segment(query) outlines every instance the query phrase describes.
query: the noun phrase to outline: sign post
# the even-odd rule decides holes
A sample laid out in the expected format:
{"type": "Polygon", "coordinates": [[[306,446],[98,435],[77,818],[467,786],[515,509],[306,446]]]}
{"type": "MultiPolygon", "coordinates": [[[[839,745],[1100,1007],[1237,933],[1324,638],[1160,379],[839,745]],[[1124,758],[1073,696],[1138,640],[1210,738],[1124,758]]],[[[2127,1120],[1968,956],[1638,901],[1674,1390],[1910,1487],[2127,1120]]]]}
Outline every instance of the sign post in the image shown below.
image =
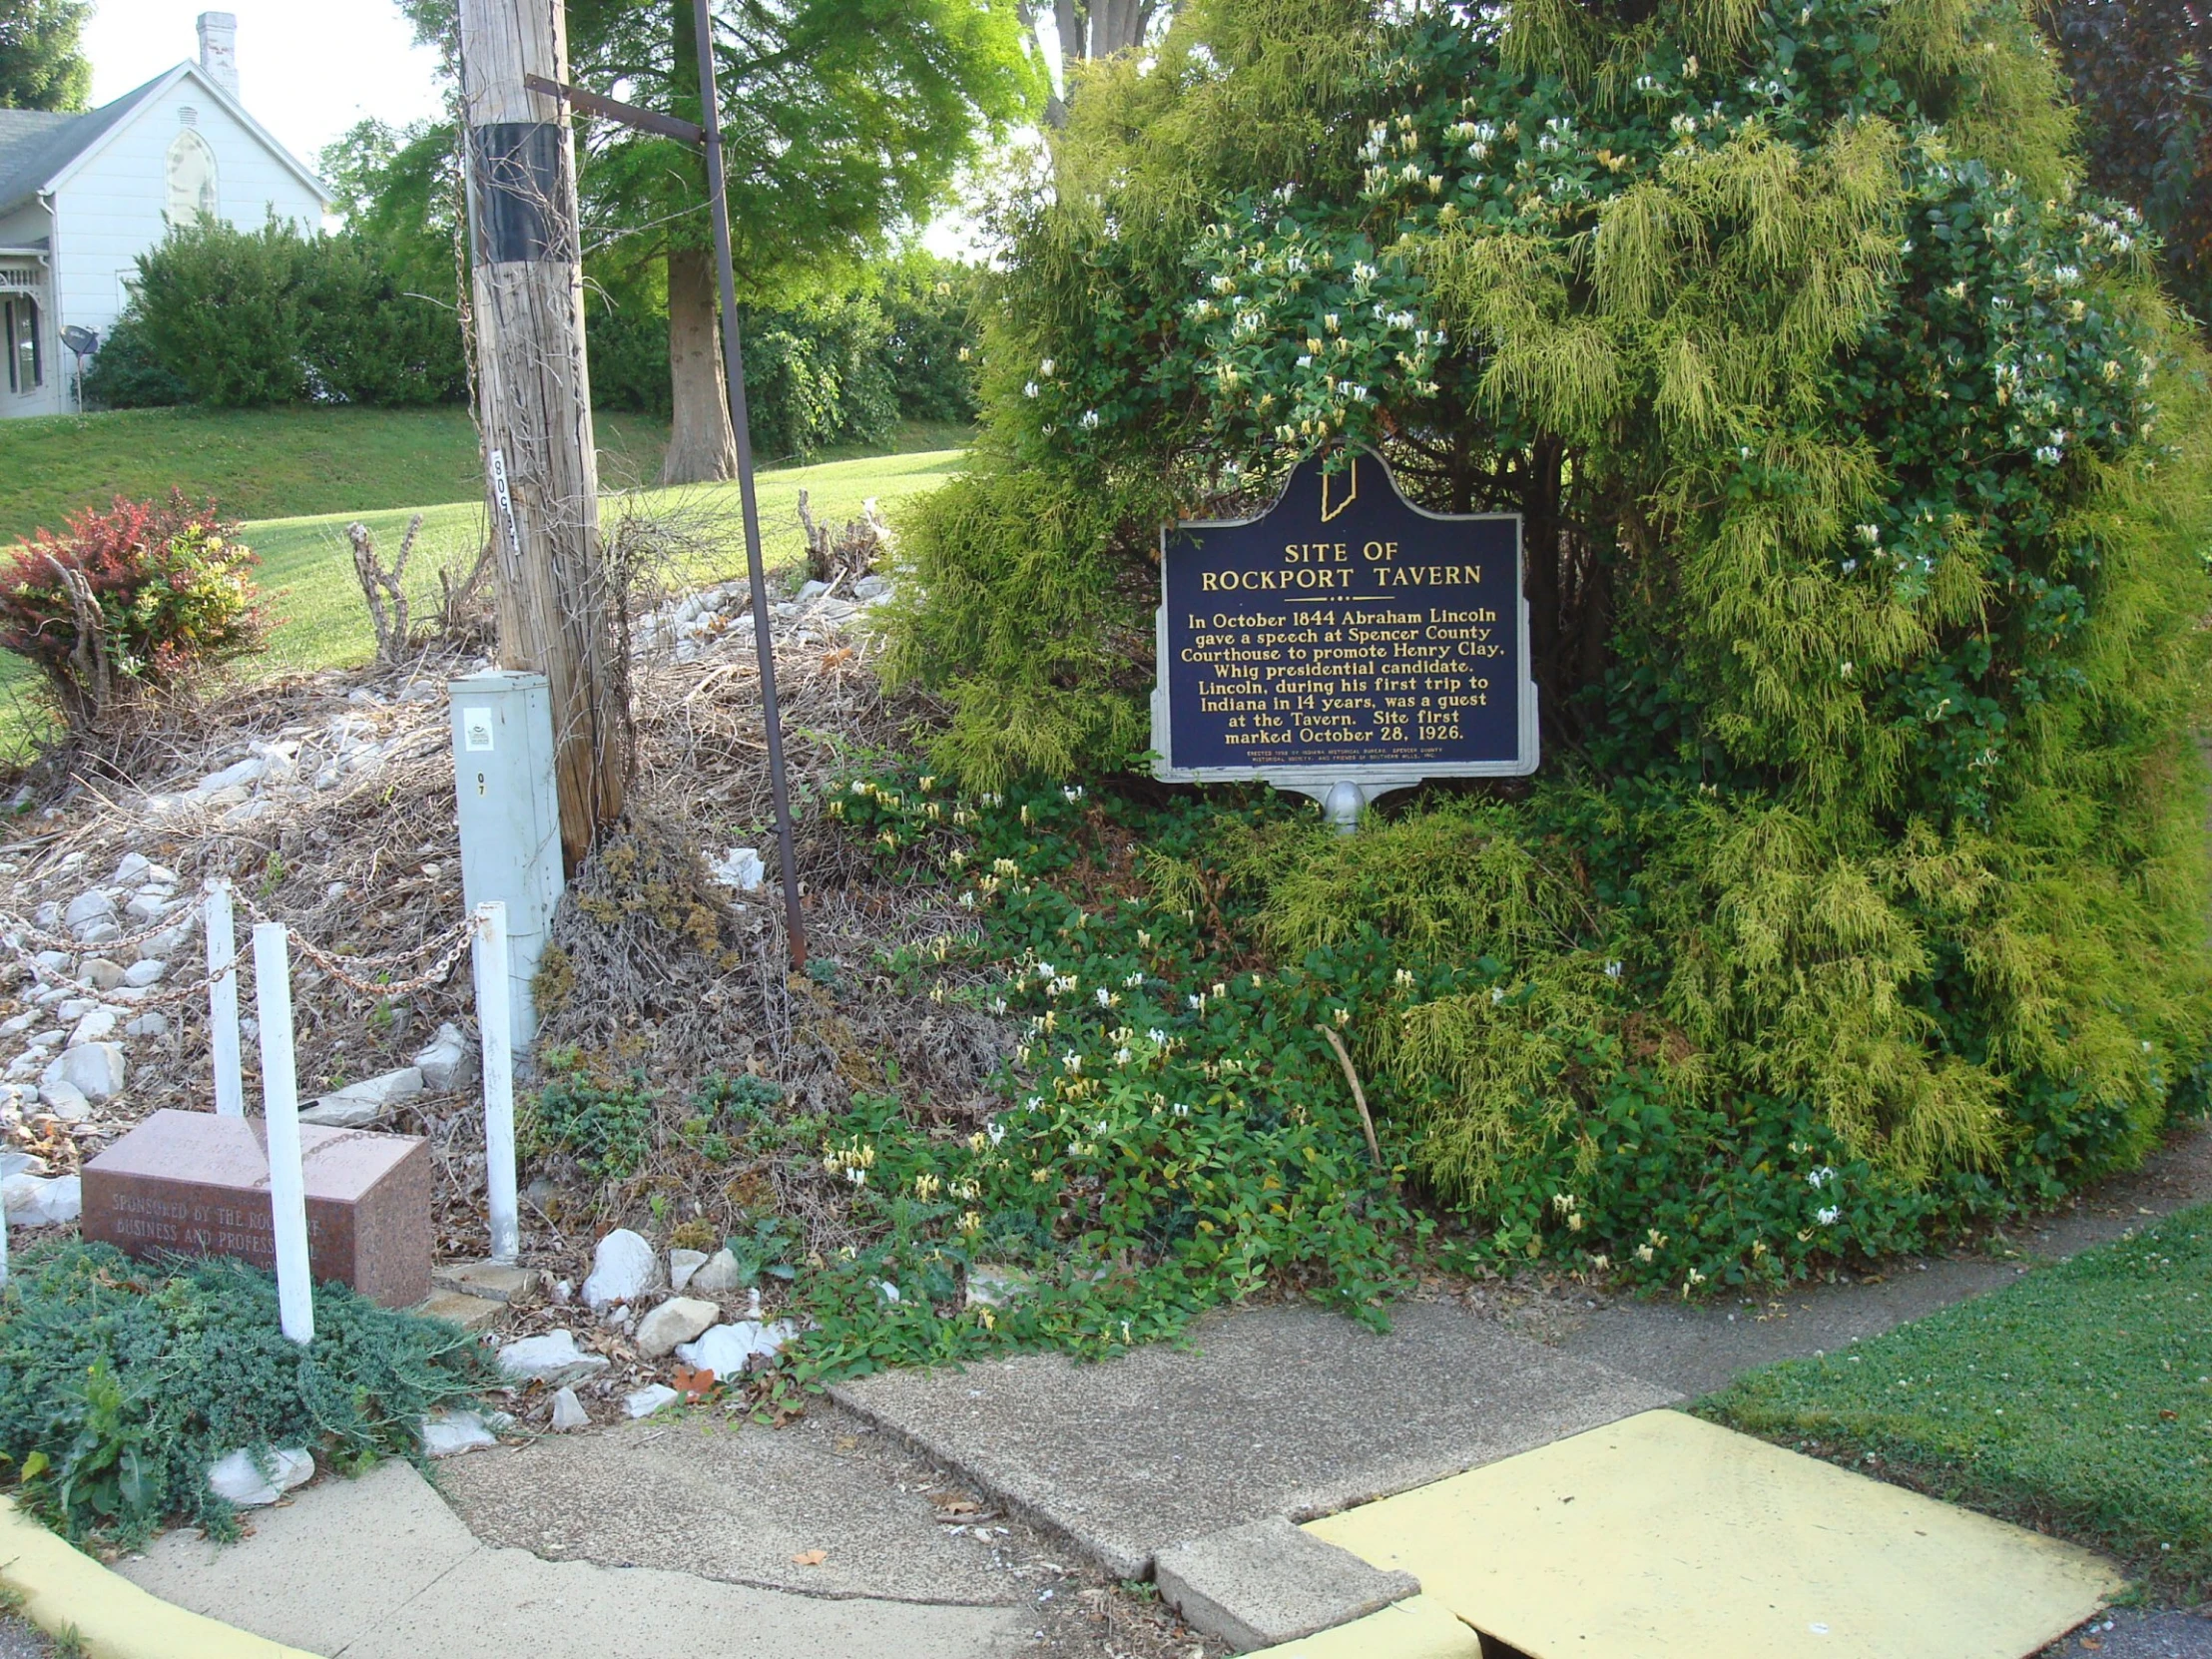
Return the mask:
{"type": "Polygon", "coordinates": [[[1405,501],[1381,456],[1355,448],[1333,472],[1319,455],[1299,464],[1275,505],[1254,519],[1184,522],[1163,531],[1157,679],[1152,705],[1156,777],[1183,784],[1258,780],[1315,797],[1346,833],[1373,799],[1431,778],[1525,776],[1539,761],[1536,689],[1530,676],[1529,624],[1521,577],[1521,518],[1515,514],[1436,515],[1405,501]]]}

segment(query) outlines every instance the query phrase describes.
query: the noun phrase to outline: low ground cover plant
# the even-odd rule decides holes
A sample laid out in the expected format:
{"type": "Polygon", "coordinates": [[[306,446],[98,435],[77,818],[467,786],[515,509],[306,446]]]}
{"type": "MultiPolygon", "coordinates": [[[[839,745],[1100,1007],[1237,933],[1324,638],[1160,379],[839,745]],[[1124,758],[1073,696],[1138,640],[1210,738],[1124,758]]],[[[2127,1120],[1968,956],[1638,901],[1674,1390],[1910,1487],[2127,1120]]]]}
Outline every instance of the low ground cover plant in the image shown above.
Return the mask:
{"type": "MultiPolygon", "coordinates": [[[[1493,804],[1459,799],[1348,840],[1266,791],[1164,796],[1161,791],[1030,784],[968,795],[930,774],[874,772],[851,778],[826,808],[893,878],[949,888],[967,926],[857,968],[903,991],[1021,1022],[983,1118],[951,1121],[903,1097],[895,1073],[830,1110],[755,1077],[713,1078],[657,1129],[633,1082],[555,1080],[541,1121],[599,1126],[565,1147],[582,1169],[634,1164],[655,1135],[755,1198],[733,1246],[781,1311],[803,1319],[784,1372],[801,1382],[1033,1346],[1097,1355],[1175,1335],[1208,1307],[1300,1291],[1376,1323],[1424,1261],[1485,1273],[1535,1266],[1681,1296],[1777,1287],[1940,1239],[2042,1202],[2081,1143],[2063,1116],[1983,1171],[1915,1180],[1856,1151],[1807,1092],[1716,1091],[1668,1010],[1665,966],[1633,947],[1638,913],[1493,804]],[[1471,1025],[1481,1070],[1470,1077],[1437,1051],[1435,1032],[1471,1025]],[[1016,1269],[1017,1293],[988,1306],[965,1294],[981,1269],[1016,1269]],[[816,1234],[847,1241],[807,1257],[789,1213],[837,1219],[816,1234]]],[[[1569,820],[1587,801],[1565,788],[1542,797],[1544,813],[1569,820]]],[[[830,1000],[852,966],[815,964],[830,1000]]]]}
{"type": "Polygon", "coordinates": [[[207,1486],[208,1466],[240,1447],[260,1456],[276,1447],[306,1447],[323,1466],[354,1471],[385,1455],[420,1458],[419,1424],[425,1413],[472,1395],[492,1381],[478,1344],[453,1327],[381,1308],[333,1282],[314,1289],[315,1342],[302,1348],[281,1336],[275,1279],[234,1260],[142,1264],[105,1245],[70,1242],[27,1250],[13,1265],[0,1305],[0,1454],[16,1500],[72,1539],[129,1549],[170,1524],[195,1523],[224,1538],[238,1535],[234,1509],[207,1486]]]}
{"type": "Polygon", "coordinates": [[[253,651],[262,641],[264,627],[252,575],[258,560],[211,504],[195,506],[174,489],[165,502],[116,499],[107,512],[89,509],[72,516],[61,533],[41,530],[9,555],[0,575],[0,647],[33,663],[71,731],[95,730],[127,706],[178,687],[198,673],[253,651]]]}
{"type": "Polygon", "coordinates": [[[1980,1507],[2046,1524],[2117,1554],[2160,1591],[2194,1601],[2212,1586],[2212,1211],[2198,1208],[2171,1216],[2135,1237],[2089,1251],[2007,1287],[1834,1354],[1770,1367],[1698,1405],[1699,1414],[1980,1507]]]}

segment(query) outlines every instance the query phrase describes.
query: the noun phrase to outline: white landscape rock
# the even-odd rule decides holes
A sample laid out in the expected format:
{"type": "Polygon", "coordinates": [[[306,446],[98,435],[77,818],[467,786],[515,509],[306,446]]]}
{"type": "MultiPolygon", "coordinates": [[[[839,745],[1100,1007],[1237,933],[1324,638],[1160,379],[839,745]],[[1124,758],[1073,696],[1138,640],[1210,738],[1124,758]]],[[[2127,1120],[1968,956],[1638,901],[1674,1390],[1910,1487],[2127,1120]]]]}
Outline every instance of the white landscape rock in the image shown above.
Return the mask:
{"type": "Polygon", "coordinates": [[[1034,1289],[1034,1276],[1025,1269],[999,1264],[975,1263],[967,1269],[964,1303],[968,1307],[1001,1307],[1034,1289]]]}
{"type": "Polygon", "coordinates": [[[636,1341],[640,1355],[651,1360],[662,1358],[682,1343],[696,1339],[720,1319],[720,1309],[715,1303],[684,1297],[675,1297],[661,1304],[644,1317],[638,1326],[636,1341]]]}
{"type": "Polygon", "coordinates": [[[82,1210],[81,1181],[77,1175],[48,1179],[28,1173],[18,1173],[0,1181],[0,1204],[4,1204],[8,1224],[20,1227],[63,1225],[77,1220],[82,1210]]]}
{"type": "Polygon", "coordinates": [[[574,1334],[564,1328],[543,1335],[522,1339],[499,1349],[499,1365],[502,1375],[512,1382],[542,1382],[557,1386],[572,1383],[606,1370],[610,1363],[604,1356],[584,1352],[577,1347],[574,1334]]]}
{"type": "Polygon", "coordinates": [[[669,1282],[672,1290],[680,1292],[684,1290],[698,1270],[709,1260],[708,1253],[679,1248],[670,1250],[668,1254],[669,1266],[669,1282]]]}
{"type": "Polygon", "coordinates": [[[167,1036],[169,1029],[169,1019],[163,1011],[156,1009],[135,1017],[126,1027],[126,1034],[136,1037],[156,1037],[167,1036]]]}
{"type": "Polygon", "coordinates": [[[736,1258],[728,1248],[716,1252],[697,1267],[684,1288],[706,1295],[723,1295],[739,1290],[742,1277],[736,1258]]]}
{"type": "Polygon", "coordinates": [[[470,1410],[448,1409],[422,1419],[420,1431],[424,1453],[434,1459],[497,1444],[497,1436],[481,1417],[470,1410]]]}
{"type": "Polygon", "coordinates": [[[150,859],[141,853],[134,851],[125,854],[118,864],[113,880],[116,885],[138,886],[145,884],[149,878],[149,872],[155,867],[150,859]]]}
{"type": "Polygon", "coordinates": [[[135,988],[149,987],[163,978],[167,972],[168,962],[158,958],[142,957],[122,973],[122,984],[135,988]]]}
{"type": "Polygon", "coordinates": [[[92,1109],[91,1102],[81,1090],[65,1081],[55,1079],[42,1082],[37,1091],[37,1098],[53,1115],[66,1121],[82,1121],[90,1117],[92,1109]]]}
{"type": "Polygon", "coordinates": [[[457,1026],[449,1022],[440,1025],[431,1042],[414,1057],[413,1063],[425,1088],[441,1091],[450,1089],[463,1082],[471,1066],[472,1046],[457,1026]]]}
{"type": "Polygon", "coordinates": [[[126,1062],[122,1045],[109,1041],[89,1041],[67,1049],[47,1066],[42,1076],[42,1085],[67,1083],[89,1100],[97,1103],[112,1098],[123,1090],[126,1076],[126,1062]]]}
{"type": "Polygon", "coordinates": [[[198,916],[198,911],[189,911],[173,926],[145,941],[138,947],[139,960],[156,959],[167,961],[176,959],[191,941],[198,916]]]}
{"type": "Polygon", "coordinates": [[[733,1378],[742,1374],[752,1356],[774,1357],[795,1333],[795,1328],[788,1320],[767,1324],[750,1320],[714,1327],[697,1340],[678,1346],[676,1356],[687,1365],[712,1372],[719,1378],[733,1378]]]}
{"type": "MultiPolygon", "coordinates": [[[[116,905],[103,890],[94,888],[77,895],[62,913],[62,921],[77,938],[89,942],[97,929],[104,926],[113,929],[117,918],[116,905]]],[[[120,929],[108,932],[107,937],[118,936],[120,929]]]]}
{"type": "Polygon", "coordinates": [[[625,1410],[632,1419],[641,1418],[674,1403],[682,1397],[677,1389],[662,1383],[652,1383],[624,1395],[625,1410]]]}
{"type": "Polygon", "coordinates": [[[383,1116],[394,1102],[423,1093],[423,1078],[420,1069],[410,1066],[354,1083],[319,1098],[314,1106],[299,1113],[300,1122],[329,1127],[353,1128],[363,1126],[383,1116]]]}
{"type": "Polygon", "coordinates": [[[659,1260],[652,1246],[640,1234],[628,1229],[616,1229],[600,1240],[595,1250],[593,1270],[583,1286],[584,1303],[595,1311],[632,1300],[656,1285],[659,1277],[659,1260]]]}
{"type": "Polygon", "coordinates": [[[149,889],[133,896],[125,906],[125,916],[140,926],[156,921],[171,908],[172,902],[168,894],[149,889]]]}
{"type": "Polygon", "coordinates": [[[247,1448],[232,1451],[210,1466],[206,1474],[210,1488],[220,1496],[242,1507],[267,1505],[276,1501],[284,1492],[310,1479],[316,1469],[311,1453],[304,1449],[272,1449],[267,1473],[247,1448]]]}
{"type": "Polygon", "coordinates": [[[73,1048],[92,1043],[107,1042],[113,1037],[120,1023],[120,1017],[116,1009],[101,1005],[86,1013],[79,1021],[68,1037],[66,1047],[73,1048]]]}
{"type": "Polygon", "coordinates": [[[564,1385],[556,1391],[553,1397],[550,1421],[551,1430],[563,1432],[589,1426],[590,1418],[573,1387],[564,1385]]]}
{"type": "Polygon", "coordinates": [[[127,973],[123,965],[107,958],[95,956],[86,958],[79,966],[77,976],[82,982],[102,991],[111,990],[126,981],[127,973]]]}
{"type": "Polygon", "coordinates": [[[190,794],[212,804],[229,804],[215,802],[213,798],[238,789],[241,793],[234,799],[245,800],[244,788],[262,779],[266,764],[258,755],[250,757],[205,777],[190,794]]]}

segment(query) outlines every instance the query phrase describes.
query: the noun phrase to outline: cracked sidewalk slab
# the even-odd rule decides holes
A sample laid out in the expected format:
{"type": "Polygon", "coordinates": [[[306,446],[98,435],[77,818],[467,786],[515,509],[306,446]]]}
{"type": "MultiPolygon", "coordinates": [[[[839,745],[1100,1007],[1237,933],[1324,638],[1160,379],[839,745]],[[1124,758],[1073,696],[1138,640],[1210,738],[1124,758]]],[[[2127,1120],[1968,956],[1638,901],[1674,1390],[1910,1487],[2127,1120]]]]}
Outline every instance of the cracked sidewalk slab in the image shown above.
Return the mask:
{"type": "Polygon", "coordinates": [[[1271,1517],[1304,1520],[1420,1485],[1679,1398],[1677,1394],[1590,1361],[1560,1354],[1451,1305],[1412,1303],[1393,1306],[1386,1335],[1320,1308],[1291,1304],[1213,1316],[1194,1328],[1189,1348],[1148,1347],[1102,1363],[1077,1364],[1059,1355],[1027,1355],[946,1372],[886,1372],[831,1388],[838,1403],[890,1431],[1123,1579],[1147,1576],[1156,1552],[1175,1543],[1271,1517]]]}
{"type": "Polygon", "coordinates": [[[1419,1581],[1407,1572],[1374,1567],[1356,1555],[1276,1517],[1247,1524],[1168,1547],[1155,1554],[1155,1576],[1163,1599],[1196,1629],[1244,1653],[1292,1641],[1363,1618],[1419,1593],[1419,1581]]]}
{"type": "Polygon", "coordinates": [[[394,1461],[353,1480],[331,1479],[302,1490],[286,1505],[254,1512],[252,1538],[227,1546],[175,1530],[114,1569],[163,1600],[330,1659],[408,1659],[421,1654],[466,1653],[473,1659],[661,1659],[676,1650],[740,1659],[979,1659],[1015,1652],[1027,1634],[1020,1610],[866,1598],[830,1598],[721,1582],[666,1568],[604,1566],[588,1561],[557,1561],[479,1541],[412,1466],[394,1461]]]}

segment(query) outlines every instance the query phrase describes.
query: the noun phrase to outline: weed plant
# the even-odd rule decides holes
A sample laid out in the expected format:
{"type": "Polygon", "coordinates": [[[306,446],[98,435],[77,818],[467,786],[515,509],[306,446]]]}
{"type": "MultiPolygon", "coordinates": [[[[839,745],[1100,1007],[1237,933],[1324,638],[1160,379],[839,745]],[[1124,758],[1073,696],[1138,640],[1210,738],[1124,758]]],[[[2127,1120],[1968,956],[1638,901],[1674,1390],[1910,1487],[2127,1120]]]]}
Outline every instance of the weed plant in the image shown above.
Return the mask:
{"type": "Polygon", "coordinates": [[[260,1457],[276,1447],[306,1447],[321,1465],[352,1473],[386,1455],[419,1459],[422,1415],[491,1383],[478,1344],[451,1326],[379,1307],[334,1282],[314,1288],[315,1341],[302,1348],[281,1336],[274,1277],[229,1259],[146,1265],[102,1244],[69,1243],[33,1248],[17,1260],[0,1301],[0,1446],[18,1502],[73,1540],[133,1548],[169,1524],[196,1523],[222,1539],[237,1536],[236,1511],[207,1486],[208,1466],[242,1446],[260,1457]]]}

